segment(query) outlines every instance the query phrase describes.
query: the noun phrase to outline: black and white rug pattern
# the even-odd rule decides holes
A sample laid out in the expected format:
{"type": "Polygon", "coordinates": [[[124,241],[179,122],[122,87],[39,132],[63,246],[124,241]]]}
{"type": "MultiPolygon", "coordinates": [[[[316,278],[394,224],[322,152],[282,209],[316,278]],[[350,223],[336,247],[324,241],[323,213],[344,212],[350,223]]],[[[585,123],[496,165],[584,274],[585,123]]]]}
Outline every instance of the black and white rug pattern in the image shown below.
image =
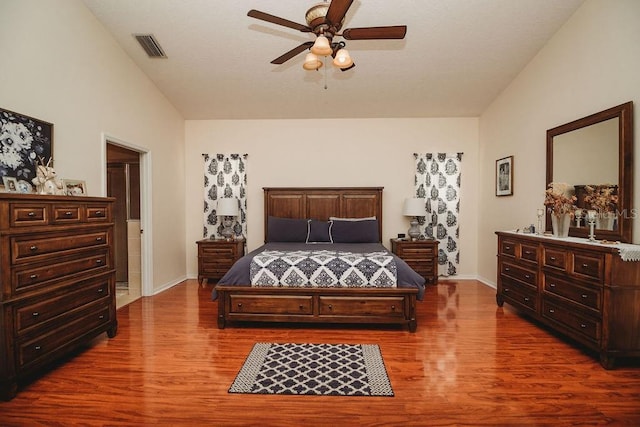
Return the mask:
{"type": "Polygon", "coordinates": [[[351,396],[385,396],[394,396],[378,344],[334,344],[256,343],[230,388],[228,393],[351,396]]]}

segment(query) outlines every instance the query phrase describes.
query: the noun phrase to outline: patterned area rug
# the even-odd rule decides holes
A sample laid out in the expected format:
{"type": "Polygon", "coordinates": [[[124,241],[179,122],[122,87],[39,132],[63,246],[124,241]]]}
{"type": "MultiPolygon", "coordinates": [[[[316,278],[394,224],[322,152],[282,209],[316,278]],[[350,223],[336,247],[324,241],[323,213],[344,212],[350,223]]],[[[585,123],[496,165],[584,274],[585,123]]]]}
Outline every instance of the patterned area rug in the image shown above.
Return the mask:
{"type": "Polygon", "coordinates": [[[256,343],[230,388],[228,393],[315,395],[360,396],[394,396],[393,392],[378,345],[366,344],[359,345],[339,344],[292,344],[256,343]]]}

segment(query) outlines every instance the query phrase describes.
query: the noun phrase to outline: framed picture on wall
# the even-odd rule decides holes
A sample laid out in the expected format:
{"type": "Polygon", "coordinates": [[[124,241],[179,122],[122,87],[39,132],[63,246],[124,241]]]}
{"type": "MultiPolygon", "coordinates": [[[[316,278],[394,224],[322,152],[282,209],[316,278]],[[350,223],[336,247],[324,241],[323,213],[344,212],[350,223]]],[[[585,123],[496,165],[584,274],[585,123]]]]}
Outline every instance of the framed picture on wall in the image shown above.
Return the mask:
{"type": "Polygon", "coordinates": [[[513,156],[510,156],[496,160],[496,196],[508,196],[513,195],[513,156]]]}
{"type": "Polygon", "coordinates": [[[87,194],[86,184],[85,181],[81,180],[63,179],[63,187],[66,195],[71,196],[86,196],[87,194]]]}
{"type": "Polygon", "coordinates": [[[0,175],[15,178],[20,181],[31,183],[36,176],[36,168],[39,160],[45,164],[51,159],[53,146],[53,124],[5,109],[0,108],[0,175]]]}

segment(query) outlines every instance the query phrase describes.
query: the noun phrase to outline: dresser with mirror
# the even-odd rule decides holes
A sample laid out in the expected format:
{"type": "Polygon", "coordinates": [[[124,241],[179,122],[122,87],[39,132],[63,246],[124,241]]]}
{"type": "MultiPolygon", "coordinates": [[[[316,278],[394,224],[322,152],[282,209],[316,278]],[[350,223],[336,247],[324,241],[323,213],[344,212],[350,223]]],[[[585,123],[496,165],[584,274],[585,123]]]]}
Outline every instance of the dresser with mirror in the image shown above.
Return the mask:
{"type": "MultiPolygon", "coordinates": [[[[617,197],[614,209],[615,220],[612,225],[594,230],[595,240],[588,239],[590,232],[589,226],[574,219],[567,238],[559,238],[546,234],[528,234],[513,232],[498,232],[497,305],[502,307],[505,302],[576,344],[598,355],[601,365],[610,370],[622,359],[640,358],[640,245],[632,245],[633,208],[633,104],[629,102],[551,129],[547,130],[547,185],[553,182],[564,182],[575,188],[578,209],[592,209],[581,192],[587,187],[608,186],[617,197]]],[[[547,230],[551,229],[550,215],[547,211],[547,230]]]]}

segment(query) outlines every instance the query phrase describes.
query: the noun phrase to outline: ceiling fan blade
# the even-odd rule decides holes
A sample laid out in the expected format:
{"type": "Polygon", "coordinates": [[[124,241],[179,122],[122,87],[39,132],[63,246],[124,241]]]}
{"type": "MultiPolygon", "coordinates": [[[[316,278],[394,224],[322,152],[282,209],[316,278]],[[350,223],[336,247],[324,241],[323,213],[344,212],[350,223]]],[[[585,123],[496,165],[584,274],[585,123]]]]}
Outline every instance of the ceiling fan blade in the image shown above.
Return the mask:
{"type": "Polygon", "coordinates": [[[247,16],[268,22],[298,30],[302,32],[311,32],[311,28],[307,26],[282,18],[252,9],[247,14],[247,16]]]}
{"type": "Polygon", "coordinates": [[[403,39],[406,34],[407,26],[401,26],[370,27],[345,29],[342,33],[342,37],[348,40],[359,40],[382,39],[403,39]]]}
{"type": "Polygon", "coordinates": [[[294,48],[277,58],[271,61],[272,64],[282,64],[297,55],[305,50],[309,49],[314,43],[310,41],[302,44],[294,48]]]}
{"type": "Polygon", "coordinates": [[[353,2],[353,0],[332,0],[329,7],[325,18],[327,22],[334,25],[339,28],[341,22],[344,18],[348,10],[353,2]]]}

